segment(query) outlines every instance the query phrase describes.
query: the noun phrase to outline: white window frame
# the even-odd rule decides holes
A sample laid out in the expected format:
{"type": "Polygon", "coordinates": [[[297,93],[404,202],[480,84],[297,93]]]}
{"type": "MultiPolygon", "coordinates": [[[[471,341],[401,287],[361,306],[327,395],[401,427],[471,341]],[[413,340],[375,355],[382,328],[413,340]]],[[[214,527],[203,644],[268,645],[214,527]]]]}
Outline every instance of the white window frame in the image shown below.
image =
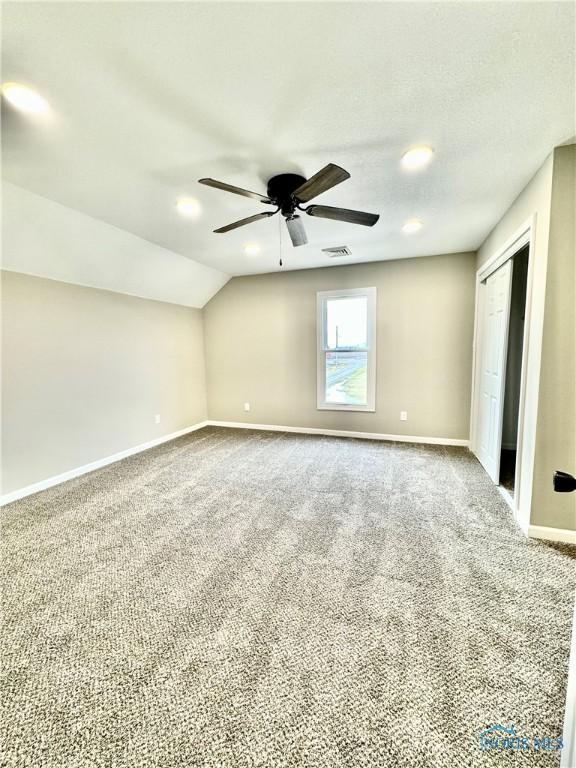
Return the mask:
{"type": "MultiPolygon", "coordinates": [[[[317,409],[321,410],[374,412],[376,400],[376,305],[377,293],[375,287],[369,287],[317,292],[317,409]],[[332,351],[326,347],[326,329],[327,299],[346,298],[365,296],[367,300],[367,405],[327,403],[325,399],[325,352],[332,351]]],[[[359,351],[356,349],[349,349],[344,348],[337,351],[359,351]]]]}

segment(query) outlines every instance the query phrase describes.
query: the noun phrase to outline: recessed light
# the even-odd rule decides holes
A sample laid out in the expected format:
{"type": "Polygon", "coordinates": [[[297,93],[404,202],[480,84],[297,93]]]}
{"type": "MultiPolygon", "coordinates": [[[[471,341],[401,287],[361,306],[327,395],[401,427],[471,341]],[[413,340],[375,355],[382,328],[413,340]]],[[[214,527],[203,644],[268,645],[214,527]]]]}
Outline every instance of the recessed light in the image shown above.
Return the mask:
{"type": "Polygon", "coordinates": [[[422,228],[423,224],[421,220],[417,219],[409,219],[402,227],[402,231],[406,234],[412,234],[418,232],[422,228]]]}
{"type": "Polygon", "coordinates": [[[259,254],[260,252],[260,246],[256,243],[248,243],[244,246],[244,250],[247,255],[251,256],[255,256],[259,254]]]}
{"type": "Polygon", "coordinates": [[[429,146],[418,146],[407,151],[402,157],[401,161],[404,168],[411,170],[422,168],[430,162],[435,151],[429,146]]]}
{"type": "Polygon", "coordinates": [[[201,213],[201,206],[198,200],[194,198],[180,198],[176,204],[177,209],[181,215],[191,218],[197,218],[201,213]]]}
{"type": "Polygon", "coordinates": [[[32,89],[20,84],[9,82],[2,85],[2,95],[12,106],[20,111],[32,114],[40,114],[48,111],[48,104],[42,96],[32,89]]]}

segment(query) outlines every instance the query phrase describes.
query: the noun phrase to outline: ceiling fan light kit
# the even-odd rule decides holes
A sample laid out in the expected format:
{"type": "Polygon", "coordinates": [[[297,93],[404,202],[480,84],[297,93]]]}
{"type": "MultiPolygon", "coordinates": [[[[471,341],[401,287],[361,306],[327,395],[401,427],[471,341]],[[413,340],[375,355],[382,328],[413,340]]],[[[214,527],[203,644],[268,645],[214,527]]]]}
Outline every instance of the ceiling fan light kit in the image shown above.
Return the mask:
{"type": "Polygon", "coordinates": [[[269,179],[267,186],[267,196],[209,178],[200,179],[199,183],[232,193],[255,199],[262,203],[276,206],[276,210],[259,213],[214,230],[215,233],[224,233],[279,213],[285,218],[288,231],[294,248],[308,242],[303,222],[299,210],[311,216],[367,226],[372,226],[379,220],[379,215],[353,210],[321,205],[311,205],[305,208],[303,205],[324,192],[350,178],[350,174],[339,166],[332,164],[328,164],[309,179],[298,174],[288,173],[276,175],[269,179]]]}

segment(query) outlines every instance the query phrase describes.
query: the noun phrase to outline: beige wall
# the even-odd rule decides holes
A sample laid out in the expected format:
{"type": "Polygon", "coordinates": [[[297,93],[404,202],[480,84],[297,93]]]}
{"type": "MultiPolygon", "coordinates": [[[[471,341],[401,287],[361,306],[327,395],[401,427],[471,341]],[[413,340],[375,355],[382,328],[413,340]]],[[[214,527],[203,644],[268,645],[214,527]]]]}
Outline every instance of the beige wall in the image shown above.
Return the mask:
{"type": "Polygon", "coordinates": [[[554,153],[545,313],[544,321],[533,492],[533,510],[531,522],[536,525],[576,529],[576,494],[555,494],[552,488],[552,473],[556,468],[576,475],[576,318],[575,307],[576,299],[575,196],[576,174],[576,145],[557,148],[554,153]]]}
{"type": "Polygon", "coordinates": [[[2,394],[3,494],[197,423],[206,418],[205,374],[201,310],[8,272],[2,272],[2,394]],[[161,424],[155,425],[154,414],[161,414],[161,424]]]}
{"type": "Polygon", "coordinates": [[[233,278],[204,308],[209,418],[216,420],[466,439],[469,434],[470,389],[475,277],[475,256],[467,253],[233,278]],[[316,292],[341,288],[377,286],[377,388],[375,413],[316,410],[316,292]],[[399,421],[400,410],[408,411],[408,422],[399,421]],[[251,402],[250,414],[243,411],[243,402],[251,402]]]}
{"type": "MultiPolygon", "coordinates": [[[[553,159],[551,154],[545,161],[541,167],[514,201],[484,241],[478,251],[477,258],[477,264],[478,268],[486,261],[533,215],[537,215],[535,250],[538,263],[545,261],[548,245],[553,159]]],[[[545,271],[543,275],[545,281],[545,271]]]]}
{"type": "MultiPolygon", "coordinates": [[[[530,253],[531,267],[533,271],[532,310],[530,318],[530,340],[542,340],[541,355],[531,349],[527,362],[526,409],[537,412],[535,430],[526,424],[523,437],[525,447],[532,450],[534,457],[532,486],[520,488],[527,507],[519,512],[528,518],[531,525],[575,530],[576,526],[576,494],[555,494],[552,489],[552,474],[555,469],[576,473],[576,408],[574,356],[576,352],[576,334],[574,309],[575,295],[574,193],[575,173],[575,150],[574,145],[555,149],[489,235],[478,252],[478,267],[501,248],[530,217],[535,216],[535,241],[530,253]]],[[[522,478],[529,477],[529,450],[523,456],[522,478]]]]}

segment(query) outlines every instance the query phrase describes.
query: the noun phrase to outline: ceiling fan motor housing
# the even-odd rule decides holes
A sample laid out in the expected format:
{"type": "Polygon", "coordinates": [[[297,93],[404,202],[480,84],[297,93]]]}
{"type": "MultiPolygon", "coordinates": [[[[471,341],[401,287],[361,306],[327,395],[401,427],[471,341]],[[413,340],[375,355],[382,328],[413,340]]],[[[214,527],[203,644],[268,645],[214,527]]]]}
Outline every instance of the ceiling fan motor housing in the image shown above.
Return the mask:
{"type": "Polygon", "coordinates": [[[267,196],[210,178],[199,179],[199,183],[249,198],[255,199],[264,204],[277,206],[275,211],[266,210],[214,230],[215,233],[224,233],[269,217],[281,212],[286,221],[293,246],[303,245],[307,243],[306,233],[300,216],[295,211],[300,210],[311,216],[369,226],[373,226],[379,219],[379,215],[366,212],[315,204],[303,207],[306,203],[349,178],[350,174],[340,166],[330,163],[308,179],[299,174],[288,173],[278,174],[270,178],[267,185],[267,196]]]}
{"type": "Polygon", "coordinates": [[[306,180],[306,178],[297,174],[286,173],[274,176],[268,181],[267,188],[267,194],[280,208],[282,215],[289,217],[293,216],[296,207],[296,203],[293,197],[293,192],[301,186],[306,180]]]}

